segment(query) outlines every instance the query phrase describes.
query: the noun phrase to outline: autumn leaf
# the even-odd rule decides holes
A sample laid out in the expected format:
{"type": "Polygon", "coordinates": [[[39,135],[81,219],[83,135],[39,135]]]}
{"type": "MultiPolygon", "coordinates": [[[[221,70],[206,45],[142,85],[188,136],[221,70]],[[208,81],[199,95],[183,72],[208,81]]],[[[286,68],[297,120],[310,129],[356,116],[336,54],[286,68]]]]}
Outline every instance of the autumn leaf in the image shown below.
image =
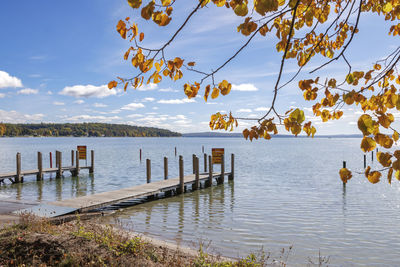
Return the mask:
{"type": "Polygon", "coordinates": [[[372,138],[368,137],[364,137],[362,140],[360,148],[361,148],[363,152],[368,152],[374,150],[376,146],[376,142],[372,138]]]}
{"type": "Polygon", "coordinates": [[[339,174],[342,181],[342,182],[346,184],[348,180],[349,180],[352,178],[352,174],[351,171],[346,168],[342,168],[341,170],[340,168],[339,174]]]}
{"type": "Polygon", "coordinates": [[[118,83],[115,81],[110,81],[108,84],[108,88],[111,89],[115,88],[116,86],[117,88],[118,83]]]}
{"type": "Polygon", "coordinates": [[[131,7],[136,9],[140,7],[142,3],[142,0],[128,0],[128,3],[131,7]]]}

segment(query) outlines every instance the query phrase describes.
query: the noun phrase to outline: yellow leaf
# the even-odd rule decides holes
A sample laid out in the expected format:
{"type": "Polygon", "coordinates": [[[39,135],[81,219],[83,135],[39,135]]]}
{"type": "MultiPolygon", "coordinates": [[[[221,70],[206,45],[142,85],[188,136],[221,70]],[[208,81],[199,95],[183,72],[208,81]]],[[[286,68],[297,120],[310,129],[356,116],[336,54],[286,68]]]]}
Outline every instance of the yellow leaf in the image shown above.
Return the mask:
{"type": "Polygon", "coordinates": [[[379,133],[378,132],[375,136],[375,141],[381,146],[388,149],[392,147],[393,143],[393,140],[387,135],[379,133]]]}
{"type": "Polygon", "coordinates": [[[388,12],[392,11],[393,7],[391,3],[390,2],[389,0],[383,7],[382,10],[387,13],[390,13],[388,12]]]}
{"type": "Polygon", "coordinates": [[[339,174],[341,179],[343,183],[348,183],[346,182],[352,178],[352,174],[351,171],[346,168],[342,168],[341,170],[340,168],[339,174]]]}
{"type": "Polygon", "coordinates": [[[248,9],[247,5],[243,0],[243,2],[235,7],[234,11],[236,15],[241,16],[242,16],[242,17],[247,15],[248,13],[248,9]]]}
{"type": "Polygon", "coordinates": [[[144,37],[144,33],[142,32],[141,31],[139,38],[140,43],[142,40],[143,42],[144,37]]]}
{"type": "Polygon", "coordinates": [[[387,175],[388,183],[391,184],[392,176],[393,172],[393,168],[390,168],[387,175]]]}
{"type": "Polygon", "coordinates": [[[380,181],[381,173],[377,171],[374,171],[370,173],[367,176],[367,177],[369,181],[370,182],[374,184],[379,182],[380,181]]]}
{"type": "Polygon", "coordinates": [[[400,181],[400,172],[398,169],[395,173],[395,175],[396,179],[400,181]]]}
{"type": "Polygon", "coordinates": [[[190,62],[189,61],[188,66],[192,66],[191,67],[195,66],[195,62],[190,62]]]}
{"type": "Polygon", "coordinates": [[[295,121],[300,124],[305,120],[305,118],[304,111],[297,108],[290,114],[289,119],[290,117],[291,121],[295,121]]]}
{"type": "Polygon", "coordinates": [[[127,90],[128,82],[126,82],[124,87],[124,91],[126,91],[127,90]]]}
{"type": "Polygon", "coordinates": [[[211,94],[211,98],[214,99],[218,97],[219,93],[219,89],[217,88],[213,88],[213,90],[211,94]]]}
{"type": "Polygon", "coordinates": [[[392,167],[393,169],[399,171],[400,169],[400,161],[398,158],[397,160],[393,162],[392,167]]]}
{"type": "Polygon", "coordinates": [[[117,87],[118,83],[115,81],[110,81],[108,84],[108,88],[111,89],[115,87],[117,87]]]}
{"type": "Polygon", "coordinates": [[[207,85],[205,89],[204,98],[207,103],[207,101],[210,91],[210,85],[207,85]]]}
{"type": "Polygon", "coordinates": [[[139,8],[141,6],[142,2],[142,0],[128,0],[128,4],[133,8],[139,8]]]}
{"type": "Polygon", "coordinates": [[[371,116],[367,114],[364,114],[360,116],[358,122],[358,127],[362,132],[364,136],[365,136],[369,135],[373,133],[375,128],[375,121],[372,120],[371,116]]]}
{"type": "Polygon", "coordinates": [[[394,131],[393,135],[392,136],[393,139],[396,143],[399,139],[399,135],[397,131],[394,131]]]}
{"type": "Polygon", "coordinates": [[[391,164],[392,163],[390,159],[391,159],[392,155],[390,153],[378,152],[377,154],[377,158],[380,163],[385,167],[389,167],[391,164]]]}
{"type": "Polygon", "coordinates": [[[360,148],[361,148],[363,152],[367,152],[371,151],[376,148],[376,143],[372,138],[368,137],[364,137],[362,140],[360,148]]]}

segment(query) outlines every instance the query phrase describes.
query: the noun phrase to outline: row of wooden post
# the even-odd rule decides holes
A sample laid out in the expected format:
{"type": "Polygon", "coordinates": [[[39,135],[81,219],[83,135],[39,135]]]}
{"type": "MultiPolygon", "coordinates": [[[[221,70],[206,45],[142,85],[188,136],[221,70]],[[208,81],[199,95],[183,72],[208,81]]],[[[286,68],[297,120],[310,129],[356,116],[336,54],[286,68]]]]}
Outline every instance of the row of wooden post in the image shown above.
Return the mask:
{"type": "MultiPolygon", "coordinates": [[[[193,153],[192,158],[193,174],[195,174],[195,182],[193,185],[193,190],[196,190],[200,188],[200,179],[199,181],[200,173],[200,169],[199,158],[193,153]]],[[[184,163],[183,158],[180,154],[179,159],[179,186],[177,191],[178,195],[184,192],[184,163]]],[[[206,188],[212,185],[213,171],[212,157],[208,156],[208,171],[209,177],[205,184],[206,188]]],[[[217,180],[217,184],[223,184],[225,175],[225,160],[223,155],[221,165],[221,175],[217,180]]],[[[146,177],[147,183],[151,183],[151,160],[146,158],[146,177]]],[[[231,172],[228,177],[229,180],[234,180],[234,154],[231,154],[231,172]]],[[[168,158],[164,156],[164,180],[168,180],[168,158]]],[[[207,172],[207,155],[204,153],[204,171],[207,172]]]]}
{"type": "MultiPolygon", "coordinates": [[[[21,158],[21,153],[16,153],[16,172],[15,183],[23,182],[21,158]]],[[[74,158],[76,158],[76,168],[72,171],[71,171],[74,176],[78,175],[80,170],[79,161],[79,152],[77,151],[71,150],[71,166],[74,166],[74,158]],[[73,156],[76,154],[76,157],[73,156]]],[[[56,178],[61,178],[63,173],[62,166],[62,152],[56,150],[56,165],[57,169],[56,174],[56,178]]],[[[38,181],[43,180],[43,157],[41,152],[37,152],[37,169],[38,167],[37,179],[38,181]]],[[[94,173],[94,150],[91,150],[91,164],[89,169],[89,173],[94,173]]],[[[50,151],[50,168],[52,168],[52,154],[50,151]]]]}

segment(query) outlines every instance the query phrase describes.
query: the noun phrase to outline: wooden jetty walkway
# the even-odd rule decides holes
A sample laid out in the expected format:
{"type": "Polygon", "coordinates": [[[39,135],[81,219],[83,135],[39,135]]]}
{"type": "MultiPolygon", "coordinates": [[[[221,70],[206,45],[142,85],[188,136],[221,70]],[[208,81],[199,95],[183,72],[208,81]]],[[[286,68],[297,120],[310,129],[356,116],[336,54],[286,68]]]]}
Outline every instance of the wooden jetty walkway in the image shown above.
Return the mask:
{"type": "Polygon", "coordinates": [[[38,181],[43,179],[44,174],[49,173],[56,173],[56,178],[61,178],[65,171],[70,171],[73,176],[77,176],[81,170],[88,169],[90,174],[94,172],[94,152],[95,151],[91,150],[91,166],[80,166],[79,161],[79,151],[74,152],[72,149],[71,154],[71,166],[62,166],[62,152],[56,150],[56,168],[52,168],[52,160],[50,155],[50,168],[43,168],[42,152],[38,152],[37,161],[37,169],[22,171],[21,168],[21,154],[19,153],[16,154],[16,171],[0,174],[0,183],[7,179],[14,183],[18,183],[23,182],[24,176],[32,175],[36,175],[38,181]],[[76,161],[74,159],[76,154],[76,161]],[[74,167],[74,160],[76,165],[74,167]]]}
{"type": "MultiPolygon", "coordinates": [[[[164,180],[151,182],[151,175],[150,160],[146,160],[147,172],[147,183],[123,189],[100,193],[59,201],[51,202],[34,207],[18,211],[16,213],[26,212],[45,217],[54,217],[74,213],[80,213],[109,206],[117,203],[140,198],[154,199],[159,193],[166,197],[178,194],[182,194],[189,191],[189,186],[192,191],[205,187],[209,187],[213,185],[213,181],[216,180],[218,184],[223,184],[227,175],[229,180],[234,180],[234,154],[231,154],[231,172],[225,172],[225,164],[223,158],[221,164],[221,172],[217,173],[213,171],[213,166],[211,156],[208,157],[208,173],[200,173],[199,166],[199,158],[193,154],[193,174],[184,176],[183,161],[182,156],[179,156],[179,177],[168,180],[168,169],[164,168],[164,180]]],[[[166,163],[166,157],[163,162],[166,163]]]]}

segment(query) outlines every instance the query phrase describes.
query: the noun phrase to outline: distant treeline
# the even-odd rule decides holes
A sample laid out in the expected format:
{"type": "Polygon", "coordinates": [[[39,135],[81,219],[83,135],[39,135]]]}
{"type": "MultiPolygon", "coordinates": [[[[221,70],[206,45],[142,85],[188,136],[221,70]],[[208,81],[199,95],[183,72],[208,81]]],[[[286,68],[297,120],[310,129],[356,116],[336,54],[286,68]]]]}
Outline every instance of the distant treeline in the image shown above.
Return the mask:
{"type": "Polygon", "coordinates": [[[164,137],[181,136],[181,134],[164,129],[149,127],[142,127],[118,124],[94,123],[69,123],[61,124],[51,123],[29,124],[20,124],[0,123],[0,136],[6,136],[10,137],[15,136],[74,136],[79,137],[83,136],[100,137],[104,136],[107,137],[164,137]]]}

